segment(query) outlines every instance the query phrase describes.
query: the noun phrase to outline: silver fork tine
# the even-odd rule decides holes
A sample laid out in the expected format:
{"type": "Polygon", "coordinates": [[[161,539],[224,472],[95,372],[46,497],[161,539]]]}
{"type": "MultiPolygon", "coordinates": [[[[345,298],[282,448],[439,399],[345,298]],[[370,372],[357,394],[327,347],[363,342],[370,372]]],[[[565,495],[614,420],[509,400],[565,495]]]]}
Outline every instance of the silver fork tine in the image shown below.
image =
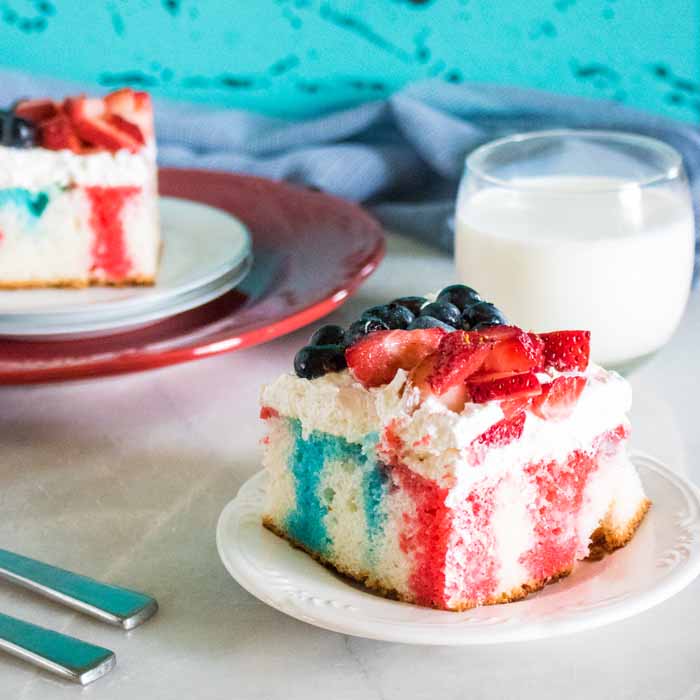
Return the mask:
{"type": "Polygon", "coordinates": [[[70,681],[84,685],[93,682],[110,671],[116,663],[116,657],[111,650],[90,644],[79,639],[58,633],[0,613],[0,649],[8,653],[70,681]]]}

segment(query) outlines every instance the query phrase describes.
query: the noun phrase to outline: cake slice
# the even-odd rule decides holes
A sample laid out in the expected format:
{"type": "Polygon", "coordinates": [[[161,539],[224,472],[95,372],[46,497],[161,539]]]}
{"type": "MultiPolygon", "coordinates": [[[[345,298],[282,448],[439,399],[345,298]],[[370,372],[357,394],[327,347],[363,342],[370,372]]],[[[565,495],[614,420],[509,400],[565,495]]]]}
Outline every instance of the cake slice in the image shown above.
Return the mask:
{"type": "Polygon", "coordinates": [[[451,286],[433,302],[411,296],[370,310],[347,331],[333,325],[321,328],[295,358],[296,374],[285,374],[263,390],[261,416],[267,422],[264,462],[269,479],[263,524],[325,564],[380,593],[419,605],[459,611],[478,605],[514,601],[567,574],[595,549],[612,551],[628,542],[650,505],[637,474],[625,451],[629,435],[630,387],[624,379],[589,362],[589,333],[580,330],[537,335],[506,324],[502,314],[467,287],[451,286]]]}
{"type": "Polygon", "coordinates": [[[20,100],[9,110],[0,113],[0,288],[59,286],[81,287],[91,284],[153,284],[157,273],[160,241],[158,213],[156,155],[151,102],[148,94],[125,88],[101,98],[81,96],[65,98],[61,103],[46,99],[20,100]]]}

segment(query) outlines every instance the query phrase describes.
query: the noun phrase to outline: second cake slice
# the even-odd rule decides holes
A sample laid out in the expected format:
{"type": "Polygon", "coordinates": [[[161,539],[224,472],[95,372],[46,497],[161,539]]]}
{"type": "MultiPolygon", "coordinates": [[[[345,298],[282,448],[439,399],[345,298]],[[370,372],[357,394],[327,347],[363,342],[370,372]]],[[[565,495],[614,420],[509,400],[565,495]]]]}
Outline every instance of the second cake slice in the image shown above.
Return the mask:
{"type": "Polygon", "coordinates": [[[45,99],[21,101],[0,116],[0,288],[64,286],[152,284],[156,278],[160,248],[155,140],[150,96],[127,88],[101,98],[77,96],[58,102],[45,99]]]}

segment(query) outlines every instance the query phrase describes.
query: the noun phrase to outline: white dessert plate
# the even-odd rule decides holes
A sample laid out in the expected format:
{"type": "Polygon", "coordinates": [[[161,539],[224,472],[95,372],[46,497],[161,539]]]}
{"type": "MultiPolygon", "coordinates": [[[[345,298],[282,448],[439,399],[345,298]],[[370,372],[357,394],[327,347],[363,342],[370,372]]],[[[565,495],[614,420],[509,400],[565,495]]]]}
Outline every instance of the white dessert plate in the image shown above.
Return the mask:
{"type": "Polygon", "coordinates": [[[250,236],[245,226],[236,218],[223,210],[190,200],[170,197],[160,197],[160,209],[163,250],[156,284],[150,287],[91,287],[83,289],[45,289],[0,291],[0,336],[36,337],[79,334],[124,329],[166,318],[203,304],[225,293],[238,284],[249,270],[252,261],[250,236]]]}
{"type": "Polygon", "coordinates": [[[392,642],[443,645],[488,644],[539,639],[577,632],[631,617],[673,596],[700,574],[700,491],[661,463],[644,455],[632,456],[653,506],[630,544],[599,561],[581,562],[570,576],[521,601],[508,604],[482,607],[461,613],[432,610],[382,598],[333,573],[261,526],[260,522],[266,477],[262,471],[247,481],[220,515],[217,532],[218,551],[225,566],[241,586],[265,603],[297,619],[339,633],[392,642]]]}

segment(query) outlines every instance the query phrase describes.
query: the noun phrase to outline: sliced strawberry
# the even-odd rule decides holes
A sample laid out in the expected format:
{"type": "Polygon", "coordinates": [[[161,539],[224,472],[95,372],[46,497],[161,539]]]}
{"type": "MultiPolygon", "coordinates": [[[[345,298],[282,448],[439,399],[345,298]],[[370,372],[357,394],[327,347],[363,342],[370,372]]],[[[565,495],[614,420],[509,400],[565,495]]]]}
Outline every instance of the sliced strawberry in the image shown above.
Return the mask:
{"type": "Polygon", "coordinates": [[[145,92],[135,91],[130,88],[123,88],[105,96],[104,101],[106,109],[110,114],[118,117],[138,127],[144,138],[151,138],[153,131],[153,114],[150,96],[145,92]]]}
{"type": "Polygon", "coordinates": [[[17,116],[37,124],[56,116],[58,113],[58,107],[54,101],[47,99],[36,99],[32,100],[24,100],[20,102],[15,106],[14,111],[17,116]]]}
{"type": "Polygon", "coordinates": [[[504,446],[515,440],[519,440],[523,433],[526,417],[525,412],[521,412],[513,417],[504,419],[496,423],[474,440],[475,443],[491,447],[499,447],[504,446]]]}
{"type": "Polygon", "coordinates": [[[72,123],[66,115],[62,114],[57,114],[56,116],[41,123],[39,127],[39,143],[44,148],[52,150],[61,150],[65,149],[70,150],[76,153],[80,153],[82,149],[82,145],[74,130],[72,123]]]}
{"type": "Polygon", "coordinates": [[[110,151],[116,151],[124,149],[134,152],[139,150],[141,143],[130,135],[102,119],[95,119],[90,121],[81,121],[75,122],[75,129],[81,139],[94,146],[100,147],[110,151]]]}
{"type": "Polygon", "coordinates": [[[501,403],[501,408],[506,418],[510,418],[526,410],[533,399],[530,397],[522,397],[519,398],[503,400],[501,403]]]}
{"type": "Polygon", "coordinates": [[[493,343],[476,332],[455,331],[442,338],[438,349],[434,372],[429,379],[432,390],[439,395],[444,393],[451,387],[461,384],[479,369],[493,347],[493,343]]]}
{"type": "Polygon", "coordinates": [[[544,368],[544,342],[537,333],[528,332],[527,334],[533,344],[539,349],[538,356],[538,362],[532,369],[535,371],[542,371],[544,368]]]}
{"type": "Polygon", "coordinates": [[[105,114],[105,107],[103,101],[99,98],[91,98],[81,95],[82,96],[69,97],[64,100],[62,107],[65,112],[74,123],[80,121],[90,121],[94,119],[102,118],[105,114]]]}
{"type": "Polygon", "coordinates": [[[439,328],[428,328],[430,329],[378,331],[366,335],[347,349],[345,354],[348,366],[354,377],[366,387],[373,387],[388,383],[393,379],[398,369],[411,370],[425,358],[436,350],[445,331],[439,328]]]}
{"type": "Polygon", "coordinates": [[[81,121],[75,122],[75,129],[81,139],[94,146],[100,147],[113,152],[124,149],[134,152],[138,151],[141,147],[141,143],[125,132],[115,127],[102,119],[98,119],[90,121],[81,121]]]}
{"type": "Polygon", "coordinates": [[[106,114],[104,102],[98,98],[81,97],[67,98],[64,102],[64,108],[74,125],[75,130],[81,139],[91,145],[103,148],[110,151],[116,151],[124,149],[134,152],[138,151],[143,143],[143,137],[139,133],[139,138],[135,138],[133,134],[123,130],[110,121],[110,115],[106,114]]]}
{"type": "Polygon", "coordinates": [[[152,112],[152,105],[151,98],[150,94],[144,91],[134,91],[134,104],[137,112],[144,112],[147,110],[152,112]]]}
{"type": "Polygon", "coordinates": [[[522,372],[538,369],[542,364],[544,343],[536,336],[515,328],[512,333],[497,340],[488,356],[485,360],[481,371],[485,373],[514,372],[522,372]]]}
{"type": "Polygon", "coordinates": [[[128,134],[141,145],[145,144],[145,140],[142,131],[137,125],[130,122],[117,115],[108,115],[107,121],[118,129],[128,134]]]}
{"type": "Polygon", "coordinates": [[[521,329],[515,326],[509,326],[504,325],[500,326],[493,326],[484,328],[479,330],[478,333],[482,336],[494,341],[506,340],[510,338],[514,337],[523,332],[521,329]]]}
{"type": "Polygon", "coordinates": [[[536,396],[541,393],[540,383],[533,371],[521,373],[499,373],[472,377],[466,382],[472,401],[476,403],[482,403],[488,401],[504,399],[512,399],[536,396]]]}
{"type": "Polygon", "coordinates": [[[544,344],[543,352],[544,368],[553,368],[560,371],[583,371],[588,367],[590,351],[590,331],[572,330],[570,331],[557,331],[538,335],[544,344]]]}
{"type": "Polygon", "coordinates": [[[104,102],[107,110],[114,114],[118,114],[125,115],[130,114],[136,111],[135,104],[135,99],[136,91],[130,88],[126,87],[117,90],[104,96],[104,102]]]}
{"type": "Polygon", "coordinates": [[[562,420],[569,417],[573,411],[581,393],[586,385],[586,378],[579,376],[574,377],[558,377],[554,381],[542,385],[542,393],[532,400],[532,412],[546,420],[562,420]]]}
{"type": "MultiPolygon", "coordinates": [[[[430,380],[435,374],[439,353],[434,353],[424,358],[410,373],[407,382],[407,388],[409,392],[412,388],[419,389],[421,402],[431,396],[435,398],[446,407],[455,412],[461,412],[469,396],[466,385],[462,382],[449,387],[438,396],[434,391],[430,380]]],[[[409,411],[417,406],[409,406],[409,411]]]]}

